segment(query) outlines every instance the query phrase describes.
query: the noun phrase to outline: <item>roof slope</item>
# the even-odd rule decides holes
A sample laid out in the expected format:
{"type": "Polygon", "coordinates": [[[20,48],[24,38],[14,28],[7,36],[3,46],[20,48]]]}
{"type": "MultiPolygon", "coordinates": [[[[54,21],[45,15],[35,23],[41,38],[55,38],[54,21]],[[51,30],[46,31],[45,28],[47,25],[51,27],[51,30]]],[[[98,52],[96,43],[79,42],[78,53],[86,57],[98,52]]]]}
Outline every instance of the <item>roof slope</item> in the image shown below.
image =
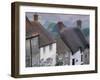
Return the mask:
{"type": "Polygon", "coordinates": [[[87,46],[89,44],[86,39],[84,35],[80,29],[78,28],[74,28],[74,30],[82,42],[82,44],[84,45],[84,49],[86,45],[87,46]]]}
{"type": "Polygon", "coordinates": [[[66,46],[66,45],[62,39],[60,38],[62,37],[57,37],[56,39],[57,49],[57,53],[60,54],[65,54],[67,50],[69,52],[70,52],[70,48],[69,50],[68,46],[66,46]]]}
{"type": "MultiPolygon", "coordinates": [[[[80,29],[76,28],[67,28],[66,26],[66,28],[62,26],[61,27],[58,23],[57,26],[58,24],[59,33],[61,37],[65,44],[69,47],[72,52],[73,53],[74,53],[79,50],[80,47],[82,50],[84,50],[87,44],[87,42],[84,37],[80,29]]],[[[63,22],[62,24],[64,25],[63,22]]]]}
{"type": "Polygon", "coordinates": [[[31,35],[35,33],[38,33],[39,35],[39,47],[45,46],[51,44],[55,42],[55,41],[49,33],[50,32],[46,32],[48,31],[37,21],[32,21],[31,23],[27,17],[26,18],[26,35],[30,36],[31,35]]]}
{"type": "MultiPolygon", "coordinates": [[[[26,37],[28,37],[32,35],[32,26],[28,18],[26,16],[26,37]]],[[[35,32],[34,31],[34,33],[35,33],[35,32]]]]}

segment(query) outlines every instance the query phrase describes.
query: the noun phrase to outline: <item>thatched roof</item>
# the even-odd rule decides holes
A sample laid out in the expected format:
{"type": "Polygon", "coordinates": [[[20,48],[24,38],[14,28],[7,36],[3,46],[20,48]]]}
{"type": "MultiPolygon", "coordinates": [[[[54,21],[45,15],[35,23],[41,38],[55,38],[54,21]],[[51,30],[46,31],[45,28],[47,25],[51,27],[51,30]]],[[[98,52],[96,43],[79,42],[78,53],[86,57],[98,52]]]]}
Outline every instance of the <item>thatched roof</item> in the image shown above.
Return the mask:
{"type": "Polygon", "coordinates": [[[54,43],[55,41],[53,38],[47,31],[40,23],[41,22],[35,21],[29,21],[29,20],[26,16],[26,36],[28,36],[38,33],[39,35],[39,47],[41,47],[54,43]]]}
{"type": "Polygon", "coordinates": [[[59,33],[61,37],[61,38],[68,47],[69,47],[72,52],[73,53],[74,53],[79,50],[79,48],[82,50],[84,50],[88,44],[83,34],[79,28],[67,28],[66,26],[66,29],[63,25],[64,25],[62,22],[59,26],[59,24],[57,24],[58,26],[59,33]],[[62,27],[61,25],[62,24],[62,27]]]}

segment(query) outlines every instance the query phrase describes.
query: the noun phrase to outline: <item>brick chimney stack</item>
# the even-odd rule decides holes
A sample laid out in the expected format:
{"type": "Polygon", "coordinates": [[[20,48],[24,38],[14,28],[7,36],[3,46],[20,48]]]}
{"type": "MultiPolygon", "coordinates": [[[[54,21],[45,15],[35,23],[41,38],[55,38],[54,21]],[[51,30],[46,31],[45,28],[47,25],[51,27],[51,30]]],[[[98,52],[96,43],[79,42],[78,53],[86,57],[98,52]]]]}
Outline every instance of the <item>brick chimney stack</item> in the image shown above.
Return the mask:
{"type": "Polygon", "coordinates": [[[60,29],[61,31],[64,27],[63,22],[62,23],[61,21],[57,23],[59,31],[60,29]]]}
{"type": "Polygon", "coordinates": [[[34,21],[38,21],[38,14],[34,14],[34,15],[33,19],[34,17],[34,21]]]}
{"type": "Polygon", "coordinates": [[[81,20],[77,20],[77,26],[80,30],[82,26],[82,21],[81,20]]]}

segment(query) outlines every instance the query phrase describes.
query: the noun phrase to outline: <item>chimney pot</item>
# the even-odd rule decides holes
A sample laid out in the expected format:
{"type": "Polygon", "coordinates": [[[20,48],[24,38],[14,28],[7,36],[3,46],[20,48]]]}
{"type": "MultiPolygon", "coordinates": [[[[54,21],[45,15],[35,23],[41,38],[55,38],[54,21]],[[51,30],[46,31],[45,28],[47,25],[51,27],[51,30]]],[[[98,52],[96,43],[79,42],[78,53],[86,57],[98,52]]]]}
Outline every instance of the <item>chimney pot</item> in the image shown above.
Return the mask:
{"type": "Polygon", "coordinates": [[[58,29],[61,30],[63,27],[64,29],[63,22],[59,21],[57,25],[58,25],[58,29]]]}
{"type": "Polygon", "coordinates": [[[38,21],[38,14],[34,14],[34,21],[38,21]]]}
{"type": "Polygon", "coordinates": [[[81,29],[82,23],[82,21],[81,20],[77,20],[77,27],[81,29]]]}

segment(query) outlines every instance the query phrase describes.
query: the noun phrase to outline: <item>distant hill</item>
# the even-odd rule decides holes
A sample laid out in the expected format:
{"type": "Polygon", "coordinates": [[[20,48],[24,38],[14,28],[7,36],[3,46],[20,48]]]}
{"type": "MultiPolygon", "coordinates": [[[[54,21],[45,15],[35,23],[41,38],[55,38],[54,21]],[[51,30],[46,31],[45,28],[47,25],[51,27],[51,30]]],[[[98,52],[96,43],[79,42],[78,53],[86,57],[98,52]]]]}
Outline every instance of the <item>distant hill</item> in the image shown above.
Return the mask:
{"type": "Polygon", "coordinates": [[[54,38],[58,35],[57,26],[56,28],[56,23],[52,22],[47,22],[42,26],[44,26],[46,30],[50,32],[50,33],[54,38]]]}
{"type": "MultiPolygon", "coordinates": [[[[48,21],[43,25],[48,32],[50,32],[50,34],[54,37],[60,36],[58,34],[57,24],[53,22],[48,22],[48,21]]],[[[85,37],[89,37],[89,28],[87,26],[86,28],[82,29],[82,31],[85,37]]],[[[70,24],[70,23],[69,22],[69,24],[70,24]]],[[[66,24],[65,23],[65,25],[66,25],[66,24]]]]}
{"type": "Polygon", "coordinates": [[[55,32],[56,30],[56,23],[51,23],[49,24],[47,29],[52,32],[55,32]]]}
{"type": "Polygon", "coordinates": [[[90,33],[89,28],[85,28],[83,29],[82,30],[82,31],[85,37],[88,37],[89,35],[89,31],[90,33]]]}

